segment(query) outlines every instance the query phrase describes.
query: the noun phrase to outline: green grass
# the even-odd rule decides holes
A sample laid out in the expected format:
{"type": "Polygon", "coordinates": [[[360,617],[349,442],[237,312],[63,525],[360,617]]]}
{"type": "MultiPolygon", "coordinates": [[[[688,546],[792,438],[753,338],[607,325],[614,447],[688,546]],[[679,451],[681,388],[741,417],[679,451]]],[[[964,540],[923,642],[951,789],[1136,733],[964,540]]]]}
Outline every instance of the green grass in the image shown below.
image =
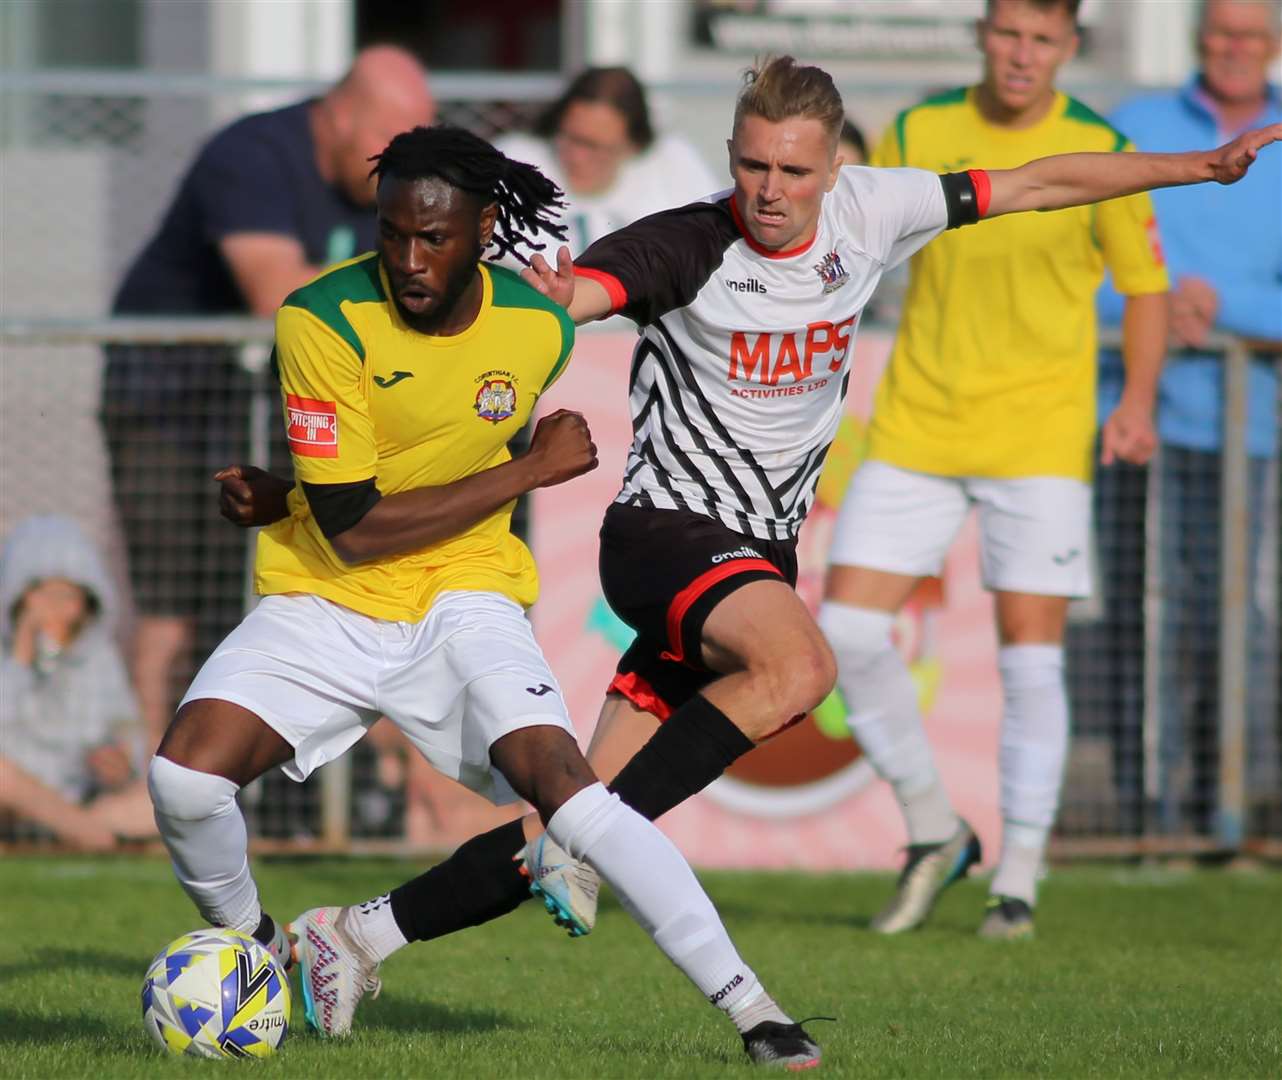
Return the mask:
{"type": "MultiPolygon", "coordinates": [[[[839,1022],[810,1025],[825,1049],[825,1075],[872,1077],[1281,1076],[1282,877],[1277,874],[1186,873],[1090,868],[1060,871],[1044,888],[1035,943],[993,944],[974,937],[985,893],[980,883],[963,883],[945,896],[929,928],[904,938],[878,939],[863,927],[891,888],[888,875],[703,874],[741,950],[793,1015],[832,1014],[839,1022]]],[[[212,1077],[219,1068],[273,1077],[681,1077],[750,1074],[735,1034],[615,905],[607,904],[593,936],[571,943],[533,903],[489,926],[404,950],[384,966],[384,995],[362,1006],[353,1038],[328,1044],[303,1029],[300,993],[295,993],[295,1028],[280,1054],[263,1064],[168,1060],[154,1051],[141,1028],[137,995],[144,968],[155,950],[199,922],[161,859],[5,858],[0,864],[0,1077],[212,1077]]],[[[389,860],[263,861],[257,876],[273,911],[286,918],[313,904],[356,901],[383,891],[415,871],[413,865],[389,860]]]]}

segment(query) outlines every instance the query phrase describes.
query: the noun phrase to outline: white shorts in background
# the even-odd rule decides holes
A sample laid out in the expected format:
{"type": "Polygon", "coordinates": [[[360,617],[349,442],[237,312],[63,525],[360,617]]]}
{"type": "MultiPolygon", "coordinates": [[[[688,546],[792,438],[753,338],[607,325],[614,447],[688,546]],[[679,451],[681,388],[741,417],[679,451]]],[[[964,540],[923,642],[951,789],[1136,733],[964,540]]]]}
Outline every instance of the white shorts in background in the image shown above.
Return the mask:
{"type": "Polygon", "coordinates": [[[516,795],[490,762],[489,747],[502,736],[526,726],[553,725],[575,735],[560,692],[520,605],[492,592],[453,591],[440,594],[423,620],[415,623],[378,620],[309,594],[265,596],[201,667],[182,703],[209,697],[233,702],[255,713],[294,747],[295,756],[283,769],[298,782],[350,748],[382,714],[401,729],[436,769],[496,803],[514,802],[516,795]]]}
{"type": "Polygon", "coordinates": [[[838,516],[829,555],[829,564],[861,567],[912,576],[935,576],[941,572],[946,554],[972,506],[978,507],[982,581],[987,589],[1076,598],[1091,594],[1090,556],[1092,520],[1091,485],[1063,477],[995,478],[948,477],[910,471],[875,460],[863,463],[853,477],[838,516]]]}

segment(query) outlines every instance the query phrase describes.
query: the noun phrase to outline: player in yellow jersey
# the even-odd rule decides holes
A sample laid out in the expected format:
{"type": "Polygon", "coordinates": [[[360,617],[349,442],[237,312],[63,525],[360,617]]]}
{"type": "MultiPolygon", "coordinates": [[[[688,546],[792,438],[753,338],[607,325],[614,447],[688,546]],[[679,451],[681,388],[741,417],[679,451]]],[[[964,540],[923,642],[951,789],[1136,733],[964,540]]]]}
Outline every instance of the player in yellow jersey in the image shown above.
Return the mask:
{"type": "MultiPolygon", "coordinates": [[[[538,591],[532,556],[508,528],[514,499],[536,488],[561,483],[596,467],[596,451],[581,415],[560,410],[540,420],[527,453],[513,460],[505,447],[569,359],[575,332],[565,310],[507,271],[480,260],[492,240],[503,254],[534,230],[563,235],[551,217],[561,192],[531,166],[509,160],[486,142],[458,128],[418,128],[397,136],[377,159],[378,251],[330,269],[288,297],[277,315],[276,340],[285,418],[298,486],[288,494],[286,513],[260,535],[256,580],[263,598],[199,671],[148,770],[156,818],[180,882],[209,922],[252,933],[287,961],[291,934],[263,912],[248,862],[246,828],[235,799],[239,788],[277,765],[296,781],[348,750],[382,714],[390,718],[436,768],[499,803],[522,797],[535,807],[552,839],[607,880],[669,958],[735,1023],[753,1060],[818,1063],[818,1050],[777,1006],[742,959],[684,859],[660,831],[602,786],[580,753],[561,695],[523,613],[538,591]]],[[[346,1034],[361,996],[379,988],[378,963],[412,938],[422,908],[461,902],[438,876],[362,905],[308,909],[292,923],[308,1022],[327,1036],[346,1034]]],[[[486,847],[508,861],[524,841],[519,820],[486,847]]]]}
{"type": "MultiPolygon", "coordinates": [[[[1003,846],[981,935],[998,938],[1030,935],[1037,878],[1058,800],[1069,737],[1062,643],[1068,599],[1088,595],[1096,338],[1094,297],[1106,266],[1128,300],[1125,324],[1126,392],[1101,432],[1102,461],[1145,462],[1155,446],[1152,416],[1166,333],[1166,280],[1149,195],[1142,193],[1092,206],[1006,217],[968,235],[945,234],[913,258],[904,310],[891,360],[876,396],[867,463],[854,478],[835,531],[822,625],[838,658],[839,680],[853,732],[879,774],[892,784],[906,821],[910,851],[895,898],[872,922],[873,929],[892,934],[921,925],[939,893],[980,858],[978,838],[955,812],[935,769],[907,669],[891,641],[893,619],[921,577],[936,574],[969,508],[979,509],[983,583],[995,592],[1004,701],[1000,758],[1003,846]]],[[[978,32],[985,68],[979,85],[934,97],[900,115],[883,136],[871,163],[946,171],[982,165],[1011,169],[1032,158],[1070,152],[1131,150],[1126,138],[1084,105],[1054,88],[1055,72],[1077,52],[1076,0],[990,0],[978,32]]]]}
{"type": "MultiPolygon", "coordinates": [[[[844,176],[835,152],[843,111],[829,74],[780,56],[753,70],[738,103],[729,151],[735,189],[725,197],[665,212],[622,230],[602,248],[629,285],[585,258],[587,273],[578,277],[567,248],[560,249],[555,267],[536,254],[522,278],[564,306],[576,324],[604,317],[631,295],[639,322],[652,304],[676,325],[700,318],[689,292],[717,291],[708,249],[725,241],[751,277],[775,266],[805,286],[774,294],[773,326],[807,326],[828,285],[809,252],[839,183],[838,205],[848,206],[853,187],[863,187],[854,221],[873,242],[869,250],[854,252],[868,291],[887,264],[868,252],[880,250],[891,261],[928,242],[945,228],[1030,211],[1054,211],[1158,187],[1213,182],[1230,185],[1244,176],[1262,149],[1282,139],[1282,124],[1245,133],[1216,151],[1179,154],[1073,153],[1035,160],[1017,168],[938,175],[922,170],[852,170],[844,176]],[[930,198],[925,219],[904,214],[892,204],[916,193],[930,198]],[[722,220],[711,228],[690,229],[688,214],[722,220]],[[885,186],[886,199],[868,196],[872,185],[885,186]]],[[[687,677],[701,679],[704,691],[689,684],[661,724],[662,699],[643,702],[609,691],[588,751],[589,759],[608,772],[627,760],[610,789],[652,820],[701,790],[758,741],[822,699],[833,686],[832,661],[815,621],[786,583],[747,576],[744,586],[692,613],[691,589],[640,588],[679,625],[692,618],[716,628],[690,630],[704,656],[685,658],[687,677]]],[[[390,906],[415,924],[414,938],[425,939],[485,921],[517,907],[535,886],[560,919],[582,934],[594,924],[597,896],[590,869],[553,853],[534,816],[474,838],[427,874],[390,894],[390,906]],[[528,839],[521,857],[534,883],[522,881],[511,856],[528,839]],[[406,910],[404,889],[417,894],[417,916],[406,910]]],[[[222,473],[224,515],[241,525],[264,524],[277,518],[268,474],[233,469],[222,473]]],[[[799,1064],[819,1052],[799,1025],[774,1022],[768,1052],[755,1053],[751,1029],[744,1042],[757,1060],[799,1064]]],[[[708,323],[716,332],[681,333],[703,368],[723,373],[735,325],[708,323]]],[[[649,543],[630,561],[636,575],[681,571],[692,547],[684,534],[676,545],[649,543]]],[[[734,557],[758,555],[738,547],[709,553],[714,572],[727,550],[734,557]]],[[[761,431],[746,433],[745,448],[761,452],[761,431]]],[[[851,352],[848,338],[840,346],[843,364],[851,352]]],[[[736,546],[759,542],[740,534],[736,546]]],[[[809,405],[817,416],[825,415],[822,403],[809,405]]],[[[846,271],[828,276],[848,282],[846,271]]]]}

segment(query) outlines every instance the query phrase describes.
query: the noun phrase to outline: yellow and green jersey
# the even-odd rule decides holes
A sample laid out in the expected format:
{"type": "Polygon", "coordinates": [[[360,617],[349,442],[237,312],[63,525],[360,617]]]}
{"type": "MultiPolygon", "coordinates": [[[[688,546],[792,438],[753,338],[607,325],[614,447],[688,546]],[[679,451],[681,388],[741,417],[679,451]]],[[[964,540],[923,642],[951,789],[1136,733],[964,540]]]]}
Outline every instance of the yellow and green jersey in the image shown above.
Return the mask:
{"type": "MultiPolygon", "coordinates": [[[[565,311],[503,268],[480,263],[484,299],[474,323],[459,335],[436,337],[414,331],[400,318],[376,254],[370,253],[333,267],[287,297],[276,318],[276,349],[289,443],[298,482],[342,485],[374,478],[382,495],[450,483],[510,460],[507,444],[528,419],[538,399],[563,371],[572,351],[575,330],[565,311]]],[[[439,592],[449,589],[493,590],[527,606],[537,598],[538,578],[529,550],[510,530],[511,503],[454,537],[412,552],[349,566],[336,555],[313,516],[300,485],[289,494],[289,516],[262,531],[257,547],[256,584],[259,593],[309,592],[373,617],[410,621],[422,619],[439,592]]]]}
{"type": "MultiPolygon", "coordinates": [[[[889,365],[876,395],[869,456],[904,468],[941,475],[1003,477],[1054,475],[1090,480],[1095,419],[1096,292],[1107,266],[1119,291],[1130,295],[1164,292],[1168,287],[1150,198],[1143,193],[1089,207],[1002,216],[974,228],[942,234],[913,257],[904,312],[889,365]]],[[[936,96],[902,113],[884,135],[871,160],[875,166],[911,166],[939,172],[1013,168],[1039,157],[1071,152],[1132,150],[1126,138],[1083,104],[1061,93],[1046,117],[1030,128],[1012,130],[988,124],[977,107],[973,87],[936,96]]]]}

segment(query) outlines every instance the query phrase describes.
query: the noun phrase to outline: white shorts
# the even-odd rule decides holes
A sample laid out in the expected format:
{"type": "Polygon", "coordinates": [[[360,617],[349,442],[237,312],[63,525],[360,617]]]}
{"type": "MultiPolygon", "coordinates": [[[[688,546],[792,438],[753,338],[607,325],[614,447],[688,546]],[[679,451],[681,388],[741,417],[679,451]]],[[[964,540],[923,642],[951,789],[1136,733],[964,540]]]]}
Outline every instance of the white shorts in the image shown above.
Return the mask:
{"type": "Polygon", "coordinates": [[[910,576],[936,576],[942,571],[944,558],[972,505],[979,507],[982,581],[987,589],[1074,598],[1091,594],[1090,552],[1092,520],[1091,485],[1059,476],[1002,479],[951,477],[909,471],[877,460],[863,463],[852,479],[836,522],[829,557],[830,564],[862,567],[910,576]]]}
{"type": "Polygon", "coordinates": [[[255,713],[294,747],[295,756],[283,769],[298,782],[354,745],[382,714],[398,726],[436,769],[496,803],[513,802],[517,796],[490,763],[489,746],[512,730],[548,724],[574,734],[563,698],[520,605],[492,592],[453,591],[440,594],[424,619],[416,623],[380,620],[305,593],[265,596],[201,667],[182,702],[211,697],[235,703],[255,713]]]}

